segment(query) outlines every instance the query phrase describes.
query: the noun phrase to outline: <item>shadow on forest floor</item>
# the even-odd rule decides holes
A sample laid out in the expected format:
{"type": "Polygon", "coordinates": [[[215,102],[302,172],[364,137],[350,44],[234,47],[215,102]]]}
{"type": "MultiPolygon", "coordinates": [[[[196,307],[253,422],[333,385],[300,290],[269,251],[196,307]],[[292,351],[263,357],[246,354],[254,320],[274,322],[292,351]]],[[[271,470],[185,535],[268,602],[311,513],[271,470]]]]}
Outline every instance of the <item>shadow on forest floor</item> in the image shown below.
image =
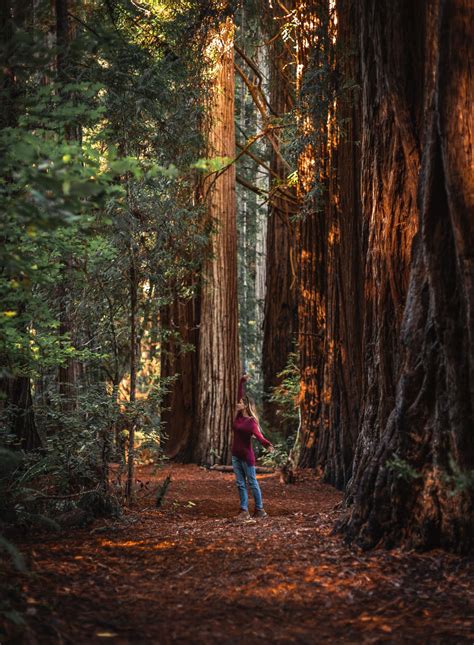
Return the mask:
{"type": "Polygon", "coordinates": [[[195,466],[169,465],[155,475],[151,467],[140,469],[139,478],[154,487],[170,471],[173,479],[162,509],[154,509],[152,494],[139,500],[137,507],[118,522],[98,522],[91,528],[60,534],[49,534],[42,542],[25,540],[19,545],[27,557],[33,575],[21,582],[27,601],[28,629],[22,643],[179,643],[255,643],[260,641],[305,643],[440,642],[472,643],[474,636],[472,617],[473,561],[437,550],[424,554],[397,550],[364,552],[344,544],[339,536],[331,535],[341,494],[317,480],[311,473],[304,473],[295,485],[280,484],[277,474],[259,476],[269,519],[240,524],[233,518],[238,510],[238,497],[232,474],[213,472],[195,466]]]}

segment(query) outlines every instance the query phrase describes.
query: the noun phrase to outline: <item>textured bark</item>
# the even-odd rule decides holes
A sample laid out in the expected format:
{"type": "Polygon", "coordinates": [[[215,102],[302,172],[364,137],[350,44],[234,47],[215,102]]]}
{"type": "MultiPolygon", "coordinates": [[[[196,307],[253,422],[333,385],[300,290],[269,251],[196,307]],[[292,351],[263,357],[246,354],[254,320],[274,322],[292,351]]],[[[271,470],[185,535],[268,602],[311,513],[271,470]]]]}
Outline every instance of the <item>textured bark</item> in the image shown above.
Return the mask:
{"type": "Polygon", "coordinates": [[[299,342],[302,374],[302,446],[300,465],[321,466],[327,480],[341,488],[347,484],[352,472],[353,447],[360,428],[372,434],[370,445],[374,446],[392,408],[398,366],[397,343],[409,275],[411,241],[416,229],[416,183],[420,160],[415,129],[420,113],[421,94],[413,90],[411,79],[400,72],[404,68],[419,72],[420,36],[416,30],[418,15],[416,5],[404,6],[391,3],[357,7],[355,2],[341,1],[337,3],[337,49],[332,45],[331,20],[324,20],[331,3],[318,2],[306,7],[301,22],[311,26],[312,34],[303,38],[299,48],[300,64],[303,74],[315,69],[327,77],[316,87],[318,112],[311,123],[304,123],[316,144],[300,158],[301,189],[307,192],[311,186],[311,172],[322,188],[317,209],[310,204],[299,230],[300,258],[299,342]],[[360,19],[363,26],[359,49],[366,53],[361,58],[363,121],[359,127],[359,98],[343,90],[346,83],[359,78],[358,61],[351,53],[356,43],[351,35],[360,19]],[[362,164],[360,168],[357,141],[362,136],[362,164]],[[315,41],[311,60],[307,51],[311,36],[315,41]],[[390,35],[402,32],[396,43],[390,41],[390,35]],[[364,190],[359,196],[359,179],[364,190]]]}
{"type": "MultiPolygon", "coordinates": [[[[290,219],[295,210],[296,194],[293,188],[285,188],[284,194],[278,189],[278,185],[285,185],[290,169],[273,146],[270,159],[272,197],[270,201],[267,229],[266,268],[266,283],[263,334],[262,365],[266,397],[264,401],[264,416],[271,429],[287,434],[291,429],[288,422],[278,416],[278,407],[268,400],[272,390],[281,383],[278,375],[286,366],[289,353],[295,350],[296,320],[296,292],[295,225],[290,219]]],[[[273,119],[283,117],[292,110],[294,101],[293,54],[287,44],[273,34],[269,34],[270,40],[274,39],[269,47],[270,85],[270,103],[273,113],[273,119]]],[[[279,25],[283,15],[281,7],[273,6],[272,26],[279,25]]],[[[280,145],[281,131],[275,129],[272,134],[278,151],[280,145]]],[[[294,2],[290,2],[285,5],[290,12],[293,8],[294,2]]]]}
{"type": "Polygon", "coordinates": [[[301,376],[300,389],[300,407],[301,413],[299,466],[304,467],[315,467],[317,442],[321,427],[327,424],[326,411],[323,407],[325,397],[331,394],[324,387],[325,369],[331,369],[334,358],[334,348],[332,342],[326,343],[327,323],[328,263],[333,250],[327,243],[330,232],[331,207],[328,198],[333,180],[334,117],[327,99],[327,89],[322,85],[315,90],[307,79],[318,69],[331,64],[330,51],[325,46],[328,36],[329,23],[324,24],[323,20],[328,16],[329,4],[323,0],[297,4],[298,25],[297,56],[298,69],[297,88],[302,108],[299,117],[300,135],[308,142],[298,159],[298,196],[303,206],[297,232],[298,272],[298,344],[301,376]],[[313,97],[320,106],[316,110],[312,104],[313,97]],[[317,186],[317,196],[313,197],[315,186],[317,186]]]}
{"type": "Polygon", "coordinates": [[[325,212],[327,219],[326,237],[324,243],[327,249],[326,265],[319,268],[327,275],[324,298],[326,325],[324,329],[324,368],[319,380],[322,395],[320,413],[315,421],[316,447],[315,464],[323,470],[325,480],[340,488],[344,487],[350,479],[362,397],[363,366],[362,357],[362,322],[364,317],[363,270],[361,242],[360,171],[360,150],[358,144],[360,125],[360,94],[357,88],[360,74],[356,47],[357,41],[352,32],[358,16],[353,0],[340,0],[336,3],[337,17],[337,44],[335,65],[337,74],[334,133],[335,145],[330,151],[330,179],[326,196],[325,212]]]}
{"type": "Polygon", "coordinates": [[[460,550],[470,549],[474,533],[472,489],[463,477],[473,466],[473,359],[472,312],[474,297],[472,143],[473,130],[472,99],[472,13],[469,1],[377,2],[360,4],[361,50],[364,118],[362,144],[362,197],[365,242],[367,246],[365,281],[364,372],[363,413],[348,501],[354,503],[345,528],[349,537],[369,547],[382,540],[389,545],[403,540],[420,547],[443,546],[460,550]],[[418,228],[412,254],[410,241],[418,228]]]}
{"type": "MultiPolygon", "coordinates": [[[[211,237],[212,249],[211,257],[204,264],[202,278],[199,341],[199,359],[198,410],[199,437],[193,458],[205,464],[225,463],[230,459],[229,442],[235,405],[239,373],[237,315],[237,249],[235,183],[235,168],[233,164],[222,171],[213,174],[204,181],[203,191],[208,207],[208,216],[215,229],[211,237]]],[[[233,25],[230,17],[221,26],[209,44],[209,55],[213,62],[211,95],[207,104],[208,126],[208,157],[235,157],[234,106],[233,25]]]]}
{"type": "Polygon", "coordinates": [[[394,404],[396,382],[400,372],[398,343],[409,278],[412,239],[418,227],[418,212],[416,204],[417,183],[420,165],[419,132],[422,103],[422,82],[414,83],[412,78],[423,79],[422,58],[423,37],[419,3],[400,2],[374,3],[360,8],[363,113],[362,132],[362,164],[361,173],[363,225],[365,314],[363,336],[364,360],[363,406],[360,430],[364,438],[358,444],[359,453],[356,457],[356,468],[364,470],[380,438],[394,404]]]}
{"type": "Polygon", "coordinates": [[[177,301],[163,308],[161,318],[162,328],[166,331],[170,331],[173,335],[170,341],[165,341],[162,353],[162,362],[161,377],[177,377],[168,387],[169,391],[163,402],[162,420],[167,437],[166,446],[166,452],[167,456],[183,462],[190,462],[196,444],[198,427],[197,422],[197,373],[199,352],[198,348],[199,302],[198,297],[183,302],[177,301]],[[182,344],[195,346],[193,351],[182,351],[182,344]]]}

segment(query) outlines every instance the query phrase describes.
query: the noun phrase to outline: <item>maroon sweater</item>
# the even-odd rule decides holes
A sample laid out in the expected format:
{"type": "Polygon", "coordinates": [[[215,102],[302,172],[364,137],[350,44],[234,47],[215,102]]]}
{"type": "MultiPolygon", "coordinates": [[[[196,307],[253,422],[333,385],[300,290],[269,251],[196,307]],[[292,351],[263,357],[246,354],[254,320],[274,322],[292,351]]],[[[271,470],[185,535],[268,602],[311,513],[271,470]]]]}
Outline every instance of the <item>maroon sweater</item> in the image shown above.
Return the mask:
{"type": "MultiPolygon", "coordinates": [[[[232,451],[232,455],[247,462],[248,465],[255,466],[255,457],[252,446],[251,441],[253,435],[264,447],[268,447],[272,445],[262,434],[256,421],[253,417],[244,417],[240,411],[235,418],[233,428],[234,433],[232,451]]],[[[242,400],[243,394],[244,378],[240,379],[238,394],[238,401],[242,400]]]]}

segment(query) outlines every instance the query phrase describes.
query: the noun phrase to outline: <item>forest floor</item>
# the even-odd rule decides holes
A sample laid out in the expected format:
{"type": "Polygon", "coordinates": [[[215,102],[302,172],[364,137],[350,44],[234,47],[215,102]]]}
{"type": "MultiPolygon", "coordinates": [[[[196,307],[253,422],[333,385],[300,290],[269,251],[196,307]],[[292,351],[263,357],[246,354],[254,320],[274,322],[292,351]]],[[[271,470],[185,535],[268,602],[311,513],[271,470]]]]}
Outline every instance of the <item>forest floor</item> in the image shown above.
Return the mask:
{"type": "Polygon", "coordinates": [[[472,643],[474,639],[473,604],[473,561],[437,550],[423,554],[399,550],[363,552],[347,545],[331,530],[340,513],[341,494],[305,471],[294,485],[281,484],[277,474],[259,476],[269,518],[242,524],[235,520],[239,499],[232,474],[210,471],[194,466],[168,465],[156,472],[152,467],[140,468],[137,477],[148,486],[142,490],[136,507],[119,520],[99,520],[87,528],[47,534],[39,541],[33,535],[17,544],[27,558],[30,575],[20,578],[28,627],[15,642],[30,643],[240,643],[275,642],[290,643],[472,643]],[[154,490],[169,472],[173,478],[162,509],[154,508],[154,490]]]}

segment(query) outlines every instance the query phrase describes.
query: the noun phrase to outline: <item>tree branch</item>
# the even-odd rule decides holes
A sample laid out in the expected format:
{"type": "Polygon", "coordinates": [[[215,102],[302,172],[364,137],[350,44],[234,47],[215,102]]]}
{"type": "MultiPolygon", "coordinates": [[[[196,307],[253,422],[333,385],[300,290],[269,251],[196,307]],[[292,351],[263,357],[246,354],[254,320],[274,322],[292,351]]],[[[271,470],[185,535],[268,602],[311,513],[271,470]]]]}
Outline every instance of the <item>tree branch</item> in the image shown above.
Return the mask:
{"type": "MultiPolygon", "coordinates": [[[[209,192],[215,183],[217,179],[247,151],[256,141],[265,136],[268,138],[269,136],[269,130],[274,130],[283,128],[285,126],[278,126],[269,124],[266,128],[259,133],[253,136],[239,154],[221,169],[218,171],[214,171],[205,176],[202,181],[204,181],[210,177],[215,174],[215,176],[203,196],[204,201],[209,193],[209,192]]],[[[290,166],[285,162],[288,167],[290,166]]]]}
{"type": "MultiPolygon", "coordinates": [[[[247,64],[252,70],[255,74],[258,79],[258,85],[252,84],[254,88],[258,88],[264,102],[273,116],[278,117],[282,116],[275,111],[267,97],[261,86],[263,81],[263,77],[255,62],[247,56],[243,50],[236,44],[234,46],[235,50],[238,54],[247,64]]],[[[251,81],[248,78],[248,82],[243,79],[247,86],[249,87],[248,83],[251,81]]],[[[239,74],[244,72],[239,68],[240,70],[239,74]]]]}
{"type": "MultiPolygon", "coordinates": [[[[272,201],[272,199],[280,199],[287,202],[293,206],[297,207],[296,210],[291,209],[291,213],[297,213],[299,204],[297,200],[283,190],[281,186],[276,186],[269,191],[259,187],[255,186],[238,174],[236,177],[237,182],[241,185],[261,196],[267,195],[266,201],[272,201]]],[[[290,212],[286,206],[286,213],[290,212]]],[[[282,209],[277,209],[279,215],[281,210],[282,209]]]]}
{"type": "MultiPolygon", "coordinates": [[[[237,142],[236,144],[245,154],[251,158],[257,163],[271,174],[275,178],[280,181],[284,181],[284,178],[279,175],[269,166],[265,162],[255,155],[248,150],[244,150],[243,146],[237,142]]],[[[282,184],[274,186],[268,194],[273,194],[280,191],[282,197],[295,204],[299,204],[299,203],[295,196],[285,190],[286,185],[280,185],[282,184]]]]}
{"type": "Polygon", "coordinates": [[[265,110],[266,102],[266,97],[263,96],[263,104],[258,94],[263,95],[261,88],[252,83],[248,77],[237,63],[234,62],[234,66],[239,75],[242,79],[247,87],[258,110],[261,114],[264,124],[268,124],[268,116],[266,108],[265,110]]]}
{"type": "Polygon", "coordinates": [[[241,176],[237,174],[236,179],[237,183],[250,190],[260,196],[269,195],[268,191],[267,191],[252,184],[241,176]]]}

